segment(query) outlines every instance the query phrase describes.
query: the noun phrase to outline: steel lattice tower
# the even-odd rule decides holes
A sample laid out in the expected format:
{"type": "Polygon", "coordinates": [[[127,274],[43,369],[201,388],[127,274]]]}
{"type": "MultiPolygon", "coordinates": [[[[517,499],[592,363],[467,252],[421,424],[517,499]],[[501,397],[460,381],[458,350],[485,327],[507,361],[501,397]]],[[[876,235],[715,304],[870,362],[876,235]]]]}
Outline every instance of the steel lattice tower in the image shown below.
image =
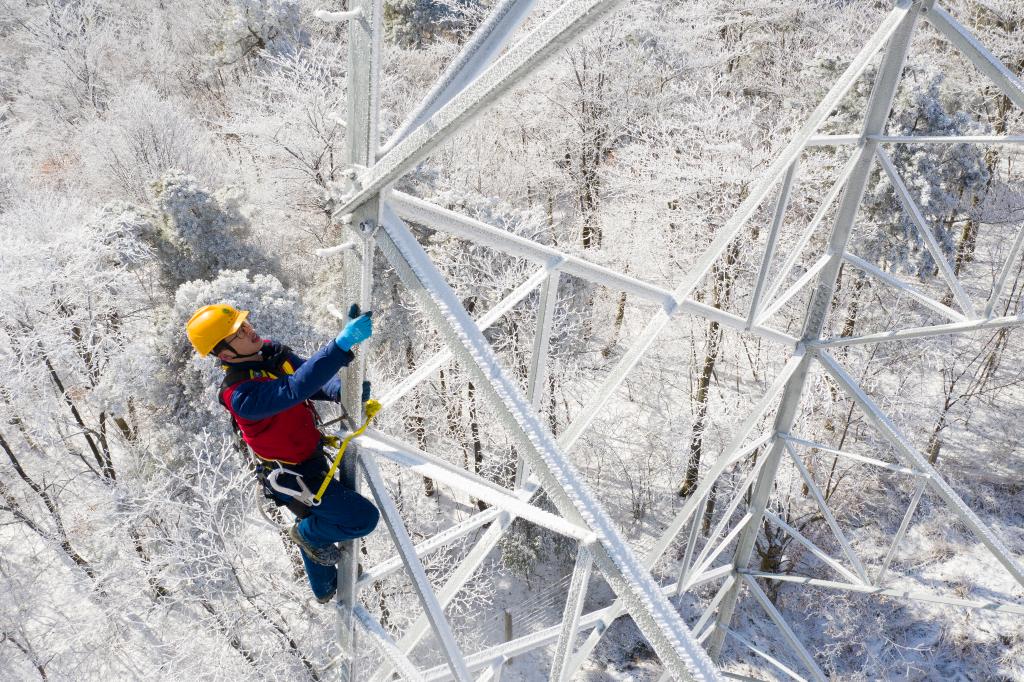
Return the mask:
{"type": "MultiPolygon", "coordinates": [[[[344,680],[385,680],[395,672],[408,679],[496,680],[507,657],[554,644],[550,680],[569,680],[617,617],[631,616],[664,665],[664,679],[712,679],[721,676],[714,663],[728,635],[753,648],[729,627],[742,594],[757,602],[813,680],[827,678],[759,585],[758,580],[799,582],[806,589],[839,590],[1023,615],[1024,607],[1012,599],[977,601],[894,587],[886,575],[923,492],[937,497],[1023,588],[1024,569],[1007,547],[959,497],[908,438],[836,360],[832,349],[858,344],[880,344],[1022,325],[1024,316],[992,317],[1024,245],[1024,229],[1017,234],[987,301],[973,301],[963,288],[885,149],[889,144],[1024,143],[1024,137],[901,138],[886,136],[886,126],[913,32],[926,22],[990,79],[1017,107],[1024,108],[1024,89],[1018,79],[942,8],[930,0],[898,0],[859,53],[752,188],[731,219],[717,229],[713,243],[672,291],[524,239],[392,189],[393,183],[617,4],[610,0],[567,0],[522,40],[506,50],[507,41],[531,10],[532,0],[502,0],[421,103],[386,144],[378,145],[377,117],[382,0],[353,0],[350,11],[331,18],[349,20],[348,159],[353,168],[351,188],[338,202],[335,218],[358,235],[359,249],[326,249],[343,253],[350,297],[369,309],[374,250],[379,248],[443,337],[448,347],[381,398],[387,407],[453,357],[467,370],[523,459],[514,489],[507,489],[380,431],[358,440],[358,457],[345,457],[343,476],[355,485],[357,460],[394,542],[396,558],[357,576],[355,543],[347,543],[339,569],[339,637],[343,651],[351,651],[357,629],[384,655],[385,667],[377,672],[353,670],[351,660],[340,666],[344,680]],[[566,454],[675,316],[699,316],[774,344],[789,360],[644,558],[635,555],[570,463],[566,454]],[[883,565],[869,568],[860,560],[796,449],[818,446],[839,457],[858,457],[800,438],[793,425],[811,369],[823,370],[894,450],[900,464],[870,461],[915,480],[914,496],[883,565]],[[482,651],[461,652],[443,610],[518,517],[576,541],[578,553],[561,624],[482,651]],[[562,272],[661,306],[569,428],[556,439],[538,415],[557,290],[562,272]],[[854,220],[874,164],[879,162],[947,284],[956,307],[934,299],[848,251],[854,220]],[[537,271],[486,315],[472,320],[404,221],[425,225],[538,264],[537,271]],[[840,268],[844,262],[948,319],[948,323],[852,337],[822,337],[840,268]],[[490,508],[415,546],[382,480],[377,458],[384,458],[487,502],[490,508]],[[692,294],[748,220],[775,192],[775,210],[747,316],[738,316],[696,301],[692,294]],[[825,145],[848,145],[853,154],[776,275],[776,249],[799,159],[806,148],[825,145]],[[843,552],[833,558],[767,509],[780,464],[787,459],[795,465],[843,552]],[[538,324],[526,393],[503,367],[481,332],[539,287],[538,324]],[[755,541],[765,520],[785,530],[845,580],[833,581],[762,573],[749,568],[755,541]],[[423,615],[396,643],[359,603],[358,588],[405,568],[423,607],[423,615]],[[819,128],[879,54],[880,60],[860,132],[837,136],[818,135],[819,128]],[[701,552],[694,558],[700,508],[718,478],[741,465],[749,468],[701,552]],[[433,590],[419,557],[487,525],[487,529],[441,589],[433,590]],[[770,327],[771,318],[800,292],[811,294],[799,338],[770,327]],[[796,260],[833,206],[835,210],[825,250],[792,282],[796,260]],[[686,540],[678,581],[663,585],[654,581],[650,570],[674,542],[686,540]],[[417,670],[408,654],[427,632],[433,632],[447,663],[431,670],[417,670]],[[703,585],[718,585],[702,614],[680,614],[668,599],[703,585]],[[600,572],[617,597],[600,610],[582,613],[590,571],[600,572]],[[530,503],[542,488],[558,510],[556,515],[530,503]],[[772,425],[766,433],[754,431],[765,418],[772,425]]],[[[347,371],[345,405],[352,416],[361,414],[359,388],[367,361],[361,352],[347,371]]],[[[764,652],[753,649],[787,675],[803,678],[764,652]]]]}

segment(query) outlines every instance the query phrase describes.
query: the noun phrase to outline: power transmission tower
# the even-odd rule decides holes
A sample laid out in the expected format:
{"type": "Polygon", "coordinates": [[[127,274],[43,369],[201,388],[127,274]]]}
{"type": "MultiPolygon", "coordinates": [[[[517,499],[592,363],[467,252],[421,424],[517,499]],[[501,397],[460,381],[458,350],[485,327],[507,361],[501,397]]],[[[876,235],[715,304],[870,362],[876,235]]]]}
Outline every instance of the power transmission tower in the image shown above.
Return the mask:
{"type": "MultiPolygon", "coordinates": [[[[886,576],[922,495],[927,492],[947,506],[953,518],[970,529],[1017,585],[1024,586],[1024,569],[1004,543],[976,515],[833,355],[834,349],[861,344],[885,344],[1019,326],[1024,316],[993,316],[1024,246],[1024,230],[1017,234],[986,302],[969,297],[885,149],[898,144],[1022,144],[1024,137],[998,136],[899,138],[885,132],[913,34],[925,23],[957,49],[1015,105],[1024,109],[1024,91],[1019,80],[946,11],[930,0],[898,0],[861,50],[675,288],[671,291],[517,236],[390,188],[392,184],[616,5],[610,0],[567,0],[510,49],[505,47],[532,7],[530,0],[503,0],[396,133],[378,149],[377,130],[381,0],[354,0],[350,14],[349,159],[355,171],[352,187],[339,201],[335,217],[359,235],[360,250],[345,250],[350,295],[369,307],[374,249],[379,248],[443,338],[446,348],[381,398],[386,408],[453,358],[467,371],[523,458],[514,488],[505,488],[378,430],[359,440],[359,464],[393,539],[398,558],[357,574],[354,545],[340,566],[339,625],[342,649],[351,652],[358,627],[386,661],[378,671],[357,671],[345,663],[343,679],[386,680],[395,672],[408,679],[496,679],[508,658],[553,645],[550,680],[571,680],[616,618],[631,617],[665,666],[665,679],[713,679],[720,676],[714,662],[730,637],[789,676],[803,677],[729,628],[740,598],[752,596],[811,679],[827,677],[757,581],[803,585],[803,589],[835,590],[1022,615],[1024,607],[1011,599],[967,600],[898,585],[886,576]],[[569,452],[673,318],[695,315],[775,345],[788,359],[674,518],[642,559],[634,553],[568,459],[569,452]],[[561,624],[479,651],[462,651],[443,611],[518,517],[575,541],[578,553],[561,624]],[[538,414],[560,275],[565,273],[660,306],[568,429],[556,439],[538,414]],[[871,568],[859,557],[798,451],[811,448],[913,479],[915,492],[883,564],[871,568]],[[875,163],[880,163],[949,288],[952,303],[941,302],[849,252],[854,220],[875,163]],[[421,224],[538,264],[535,272],[486,315],[472,319],[405,222],[421,224]],[[824,337],[839,270],[845,263],[949,320],[943,323],[852,337],[824,337]],[[818,444],[793,432],[809,376],[815,371],[826,374],[892,448],[898,464],[818,444]],[[388,460],[486,502],[490,508],[414,546],[383,480],[377,460],[388,460]],[[756,211],[775,197],[775,209],[747,315],[736,315],[699,302],[691,295],[756,211]],[[800,158],[809,148],[822,146],[849,147],[853,154],[779,268],[777,248],[800,158]],[[498,359],[481,331],[540,288],[537,331],[525,394],[498,359]],[[358,602],[358,588],[405,569],[423,607],[423,615],[395,642],[358,602]],[[843,557],[833,557],[769,509],[782,465],[795,467],[831,531],[843,557]],[[750,569],[755,542],[766,523],[789,534],[842,580],[813,579],[750,569]],[[861,130],[845,135],[818,135],[819,129],[874,61],[880,59],[861,130]],[[486,526],[468,554],[438,590],[428,581],[420,558],[486,526]],[[721,477],[736,474],[742,479],[695,560],[699,511],[721,477]],[[668,549],[683,538],[685,550],[678,580],[659,585],[650,572],[668,549]],[[777,313],[810,292],[799,338],[770,326],[777,313]],[[598,610],[582,612],[591,571],[599,573],[615,591],[616,599],[598,610]],[[668,599],[706,585],[719,586],[701,613],[681,614],[668,599]],[[446,663],[419,671],[409,653],[428,632],[433,634],[446,663]],[[799,259],[834,207],[825,250],[798,276],[799,259]],[[554,514],[532,503],[542,488],[558,511],[554,514]]],[[[365,357],[346,374],[346,407],[356,415],[365,357]]],[[[344,476],[355,483],[354,456],[344,476]]]]}

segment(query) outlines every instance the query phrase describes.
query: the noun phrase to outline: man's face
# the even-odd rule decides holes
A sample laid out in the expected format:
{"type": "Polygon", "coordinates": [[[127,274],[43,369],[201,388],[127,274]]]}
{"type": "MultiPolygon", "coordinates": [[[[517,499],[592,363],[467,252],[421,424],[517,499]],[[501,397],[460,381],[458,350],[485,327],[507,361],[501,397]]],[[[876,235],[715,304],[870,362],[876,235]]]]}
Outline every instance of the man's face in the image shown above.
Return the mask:
{"type": "Polygon", "coordinates": [[[246,320],[235,334],[224,339],[235,351],[233,354],[228,348],[222,351],[217,355],[220,359],[229,361],[239,357],[244,357],[253,355],[261,350],[262,346],[262,340],[254,328],[246,320]]]}

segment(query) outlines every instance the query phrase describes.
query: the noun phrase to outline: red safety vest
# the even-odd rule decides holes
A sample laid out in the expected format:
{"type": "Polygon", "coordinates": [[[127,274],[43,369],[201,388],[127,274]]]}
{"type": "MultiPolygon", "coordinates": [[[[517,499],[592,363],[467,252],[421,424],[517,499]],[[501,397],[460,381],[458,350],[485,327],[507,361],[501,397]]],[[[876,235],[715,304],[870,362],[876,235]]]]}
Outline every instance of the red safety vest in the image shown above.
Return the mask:
{"type": "MultiPolygon", "coordinates": [[[[266,370],[231,370],[220,385],[220,401],[230,413],[244,440],[260,459],[279,461],[286,464],[298,464],[305,461],[320,451],[321,434],[317,427],[316,413],[309,401],[305,401],[268,417],[257,420],[247,419],[238,415],[231,406],[232,395],[242,383],[252,381],[263,382],[276,380],[278,375],[266,370]]],[[[280,366],[281,374],[294,374],[294,368],[286,359],[280,366]]]]}

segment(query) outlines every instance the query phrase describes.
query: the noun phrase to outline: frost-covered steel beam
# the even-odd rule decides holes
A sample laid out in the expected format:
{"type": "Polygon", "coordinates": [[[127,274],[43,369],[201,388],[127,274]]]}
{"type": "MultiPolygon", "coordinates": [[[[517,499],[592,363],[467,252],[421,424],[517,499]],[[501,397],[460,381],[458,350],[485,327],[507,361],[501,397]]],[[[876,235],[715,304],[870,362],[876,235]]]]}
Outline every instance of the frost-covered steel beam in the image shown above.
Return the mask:
{"type": "MultiPolygon", "coordinates": [[[[347,119],[344,158],[347,164],[367,165],[375,158],[378,143],[379,97],[379,73],[382,31],[383,0],[351,0],[348,8],[360,16],[348,23],[348,51],[346,81],[346,97],[347,119]]],[[[357,575],[360,538],[340,544],[340,557],[337,567],[337,632],[342,652],[356,651],[356,626],[353,610],[357,605],[357,575]]],[[[358,249],[346,249],[343,253],[344,290],[339,299],[358,302],[362,309],[371,309],[374,243],[363,234],[357,243],[358,249]]],[[[343,370],[341,402],[347,414],[359,422],[363,407],[361,389],[366,373],[366,361],[369,344],[356,346],[354,360],[343,370]]],[[[355,466],[359,453],[356,445],[350,451],[339,467],[339,479],[347,487],[358,491],[361,480],[355,466]]],[[[356,226],[376,223],[379,202],[373,197],[352,214],[352,224],[356,226]]],[[[349,682],[360,679],[360,671],[355,669],[356,659],[352,657],[341,662],[339,672],[340,682],[349,682]]]]}
{"type": "Polygon", "coordinates": [[[871,399],[836,361],[827,352],[821,351],[817,354],[819,361],[843,391],[856,402],[869,421],[884,438],[891,443],[905,465],[921,472],[930,489],[942,499],[953,512],[979,539],[1020,585],[1024,587],[1024,569],[1005,545],[977,516],[964,502],[926,459],[900,431],[891,420],[871,399]]]}
{"type": "Polygon", "coordinates": [[[580,544],[562,616],[562,626],[554,652],[549,678],[550,682],[568,682],[570,675],[567,669],[567,665],[577,638],[581,614],[593,563],[593,558],[584,546],[580,544]]]}
{"type": "MultiPolygon", "coordinates": [[[[477,513],[457,524],[418,543],[415,547],[416,556],[421,559],[426,556],[492,522],[501,514],[502,510],[496,507],[490,507],[485,510],[477,513]]],[[[358,580],[357,588],[361,589],[375,582],[402,570],[403,565],[400,557],[396,555],[366,570],[358,580]]]]}
{"type": "Polygon", "coordinates": [[[746,330],[750,330],[754,325],[755,320],[758,316],[763,290],[769,274],[774,257],[780,231],[783,224],[791,193],[793,182],[796,175],[799,163],[799,157],[791,163],[786,172],[776,201],[776,205],[766,244],[754,289],[746,321],[746,330]]]}
{"type": "Polygon", "coordinates": [[[665,665],[681,678],[717,679],[716,670],[702,649],[693,639],[675,610],[620,536],[612,520],[582,482],[578,473],[511,377],[502,368],[493,350],[408,228],[387,204],[383,208],[383,229],[377,233],[378,243],[406,286],[410,289],[463,364],[480,383],[480,391],[530,464],[556,508],[571,522],[591,528],[597,538],[590,549],[600,570],[665,665]]]}
{"type": "Polygon", "coordinates": [[[926,483],[920,479],[915,486],[913,495],[907,510],[904,515],[897,532],[892,542],[874,581],[873,584],[877,586],[883,585],[885,577],[892,560],[897,552],[910,525],[911,521],[926,487],[926,483]]]}
{"type": "MultiPolygon", "coordinates": [[[[873,57],[899,25],[910,5],[910,0],[899,0],[894,8],[811,114],[789,143],[778,155],[730,219],[717,234],[710,246],[690,269],[672,295],[674,301],[685,301],[739,232],[791,165],[796,161],[814,132],[831,113],[866,68],[873,57]]],[[[597,391],[598,397],[586,411],[593,418],[643,356],[670,321],[672,311],[661,310],[651,318],[638,338],[619,361],[597,391]]],[[[737,316],[741,330],[746,330],[746,320],[737,316]]],[[[581,423],[581,428],[573,434],[573,441],[589,423],[581,423]]],[[[713,319],[706,310],[702,316],[713,319]]]]}
{"type": "Polygon", "coordinates": [[[848,559],[862,582],[866,584],[870,582],[863,564],[839,525],[824,496],[805,465],[789,441],[784,439],[785,448],[794,463],[827,523],[838,541],[843,552],[848,559]]]}
{"type": "MultiPolygon", "coordinates": [[[[757,656],[761,658],[796,682],[807,682],[807,680],[796,672],[768,653],[759,648],[748,639],[731,629],[727,629],[725,633],[757,656]]],[[[765,682],[762,680],[737,675],[737,679],[752,680],[755,682],[765,682]]]]}
{"type": "Polygon", "coordinates": [[[368,453],[363,453],[360,462],[366,477],[368,484],[398,552],[402,559],[424,611],[430,621],[432,629],[453,675],[460,682],[471,682],[471,677],[465,665],[464,657],[457,644],[449,623],[428,579],[396,506],[387,489],[374,457],[368,453]]]}
{"type": "Polygon", "coordinates": [[[583,542],[591,542],[594,538],[593,532],[581,524],[571,522],[562,517],[543,510],[520,500],[510,491],[494,483],[426,453],[412,445],[400,441],[375,430],[368,430],[367,434],[359,438],[359,443],[369,450],[420,475],[462,491],[474,497],[558,534],[583,542]]]}
{"type": "MultiPolygon", "coordinates": [[[[801,345],[780,372],[767,391],[735,431],[732,439],[719,457],[704,476],[701,482],[656,541],[644,559],[644,565],[651,569],[667,550],[701,504],[720,476],[730,467],[766,445],[770,448],[774,438],[774,432],[768,432],[744,446],[748,437],[763,415],[774,405],[790,379],[803,363],[804,350],[801,345]]],[[[592,652],[612,622],[608,620],[597,627],[580,647],[570,663],[570,668],[573,672],[582,665],[592,652]]],[[[569,432],[564,432],[562,438],[566,438],[569,432]]]]}
{"type": "Polygon", "coordinates": [[[906,599],[916,601],[940,604],[984,611],[1024,616],[1024,606],[999,602],[953,598],[924,591],[910,591],[898,588],[884,588],[875,586],[845,583],[805,577],[795,575],[775,574],[756,571],[745,571],[742,573],[754,579],[764,579],[832,589],[864,594],[906,599]]]}
{"type": "Polygon", "coordinates": [[[1019,260],[1024,242],[1024,225],[1018,232],[1018,233],[1013,245],[994,286],[991,294],[986,304],[984,315],[985,319],[990,318],[996,305],[1002,296],[1009,279],[1010,274],[1019,260]]]}
{"type": "MultiPolygon", "coordinates": [[[[892,135],[871,135],[866,138],[885,144],[981,144],[985,145],[1016,144],[1024,144],[1024,136],[1018,135],[972,135],[966,136],[892,135]]],[[[813,137],[806,146],[822,146],[855,145],[859,144],[863,138],[857,135],[825,135],[813,137]]]]}
{"type": "Polygon", "coordinates": [[[773,316],[780,310],[822,270],[830,262],[830,255],[824,254],[782,294],[769,305],[761,314],[758,323],[762,325],[765,321],[773,316]]]}
{"type": "Polygon", "coordinates": [[[360,624],[372,643],[400,674],[402,678],[411,682],[423,682],[424,678],[407,657],[395,645],[394,641],[378,621],[371,616],[361,605],[357,605],[354,610],[355,619],[360,624]]]}
{"type": "Polygon", "coordinates": [[[941,33],[983,73],[987,75],[1017,107],[1024,109],[1024,86],[1018,78],[943,8],[936,6],[922,16],[941,33]]]}
{"type": "Polygon", "coordinates": [[[819,206],[812,219],[801,234],[796,243],[787,249],[789,254],[774,281],[762,298],[772,300],[777,293],[788,280],[801,255],[822,221],[845,186],[853,170],[856,166],[857,157],[855,154],[843,167],[819,206]]]}
{"type": "Polygon", "coordinates": [[[741,574],[741,578],[746,584],[748,589],[769,616],[792,649],[815,680],[819,682],[826,682],[827,678],[810,653],[804,646],[782,615],[753,578],[746,574],[741,574]]]}
{"type": "Polygon", "coordinates": [[[859,582],[859,577],[801,533],[776,514],[770,511],[764,511],[764,518],[776,525],[808,550],[821,562],[852,582],[859,582]]]}
{"type": "MultiPolygon", "coordinates": [[[[540,407],[544,396],[548,373],[548,355],[557,301],[560,274],[556,271],[551,273],[542,286],[537,316],[537,326],[529,365],[527,383],[527,397],[537,414],[541,414],[540,407]]],[[[528,470],[524,459],[519,455],[516,468],[515,487],[520,488],[528,475],[528,470]]]]}
{"type": "Polygon", "coordinates": [[[921,478],[920,473],[912,469],[896,465],[877,459],[837,449],[786,433],[779,433],[778,437],[782,438],[789,443],[800,445],[815,450],[828,453],[840,457],[868,464],[899,473],[921,478]]]}
{"type": "MultiPolygon", "coordinates": [[[[480,670],[497,661],[514,657],[535,649],[547,646],[555,642],[560,634],[562,626],[558,624],[469,655],[467,659],[467,666],[471,671],[480,670]]],[[[618,603],[582,615],[579,622],[580,631],[596,627],[601,627],[603,623],[612,621],[627,614],[626,610],[618,603]]],[[[449,679],[451,674],[444,665],[424,671],[424,678],[430,682],[449,679]]],[[[725,577],[726,582],[735,579],[730,570],[722,571],[716,569],[714,578],[725,577]]],[[[667,598],[677,595],[674,585],[661,586],[662,593],[667,598]]],[[[696,584],[707,582],[704,576],[699,576],[696,584]]]]}
{"type": "Polygon", "coordinates": [[[810,342],[808,346],[814,348],[830,348],[861,344],[881,343],[913,339],[928,338],[953,334],[964,334],[991,329],[1024,325],[1024,315],[1016,315],[980,321],[964,321],[947,324],[925,326],[851,337],[833,337],[810,342]]]}
{"type": "Polygon", "coordinates": [[[904,210],[910,218],[933,260],[949,286],[962,310],[968,318],[975,320],[978,316],[970,297],[966,294],[953,269],[946,258],[936,238],[889,156],[880,146],[876,151],[882,166],[888,177],[904,210]]]}
{"type": "Polygon", "coordinates": [[[910,144],[992,144],[996,145],[1003,144],[1024,144],[1024,136],[1018,135],[986,135],[964,136],[929,136],[925,135],[893,136],[886,136],[871,136],[871,138],[883,143],[910,144]]]}
{"type": "MultiPolygon", "coordinates": [[[[826,252],[831,258],[820,273],[809,302],[801,336],[803,342],[820,338],[831,303],[847,243],[865,191],[878,143],[865,139],[853,154],[852,167],[836,212],[826,252]]],[[[862,130],[863,137],[884,132],[921,5],[916,2],[899,2],[885,21],[892,21],[880,67],[870,94],[862,130]]],[[[737,571],[748,567],[772,491],[785,445],[784,439],[776,438],[766,456],[767,461],[753,488],[749,509],[754,518],[739,537],[732,564],[737,571]]],[[[810,357],[805,355],[787,385],[779,404],[774,423],[774,432],[779,433],[791,431],[796,420],[810,367],[810,357]]],[[[740,586],[737,582],[726,595],[716,618],[716,626],[707,643],[709,653],[714,660],[721,654],[726,630],[730,624],[739,598],[740,586]]],[[[929,6],[933,0],[923,0],[929,6]]]]}
{"type": "Polygon", "coordinates": [[[538,411],[544,395],[544,386],[547,380],[547,360],[554,319],[560,276],[558,272],[554,272],[545,280],[541,293],[537,319],[537,328],[534,340],[528,374],[527,389],[527,395],[534,409],[538,411]]]}
{"type": "Polygon", "coordinates": [[[744,318],[688,298],[680,298],[673,292],[548,246],[540,244],[412,196],[393,191],[389,203],[400,217],[495,249],[507,254],[539,263],[553,271],[562,272],[619,291],[623,291],[662,306],[667,317],[681,312],[716,321],[728,328],[740,331],[749,331],[770,341],[786,346],[795,346],[795,338],[773,329],[758,326],[748,329],[744,318]]]}
{"type": "MultiPolygon", "coordinates": [[[[547,268],[542,268],[532,275],[483,315],[476,319],[476,325],[484,331],[494,324],[534,291],[538,286],[547,281],[549,274],[547,268]]],[[[441,350],[426,361],[397,385],[386,391],[379,400],[385,408],[394,404],[421,383],[430,377],[446,363],[452,359],[452,352],[446,348],[441,350]]]]}
{"type": "Polygon", "coordinates": [[[535,0],[501,0],[467,42],[458,56],[448,66],[422,101],[413,109],[391,137],[381,148],[381,153],[386,153],[445,105],[483,72],[494,60],[532,9],[535,0]]]}
{"type": "Polygon", "coordinates": [[[358,189],[334,212],[334,218],[346,214],[379,193],[499,99],[526,76],[539,68],[551,57],[616,5],[621,0],[567,0],[525,38],[512,47],[450,101],[360,175],[358,189]]]}
{"type": "MultiPolygon", "coordinates": [[[[924,294],[869,262],[851,253],[844,253],[842,257],[845,261],[896,289],[904,293],[928,308],[956,322],[967,322],[966,317],[961,313],[924,294]]],[[[815,342],[810,340],[811,345],[815,342]]]]}
{"type": "MultiPolygon", "coordinates": [[[[706,544],[690,568],[685,571],[685,578],[681,574],[680,581],[681,591],[685,592],[690,576],[698,574],[703,570],[698,568],[711,562],[717,554],[708,559],[708,555],[715,547],[717,540],[728,524],[728,522],[746,495],[747,491],[754,482],[765,460],[761,457],[755,464],[742,483],[732,491],[733,498],[727,507],[722,511],[720,520],[707,536],[706,544]]],[[[718,543],[719,547],[724,547],[731,538],[718,543]]],[[[695,516],[693,524],[697,524],[699,516],[695,516]]],[[[706,505],[706,500],[702,505],[706,505]]]]}
{"type": "Polygon", "coordinates": [[[536,262],[555,270],[654,302],[666,308],[674,308],[677,304],[670,291],[608,268],[498,228],[481,221],[401,192],[393,191],[389,198],[389,203],[401,218],[489,247],[506,254],[536,262]]]}

